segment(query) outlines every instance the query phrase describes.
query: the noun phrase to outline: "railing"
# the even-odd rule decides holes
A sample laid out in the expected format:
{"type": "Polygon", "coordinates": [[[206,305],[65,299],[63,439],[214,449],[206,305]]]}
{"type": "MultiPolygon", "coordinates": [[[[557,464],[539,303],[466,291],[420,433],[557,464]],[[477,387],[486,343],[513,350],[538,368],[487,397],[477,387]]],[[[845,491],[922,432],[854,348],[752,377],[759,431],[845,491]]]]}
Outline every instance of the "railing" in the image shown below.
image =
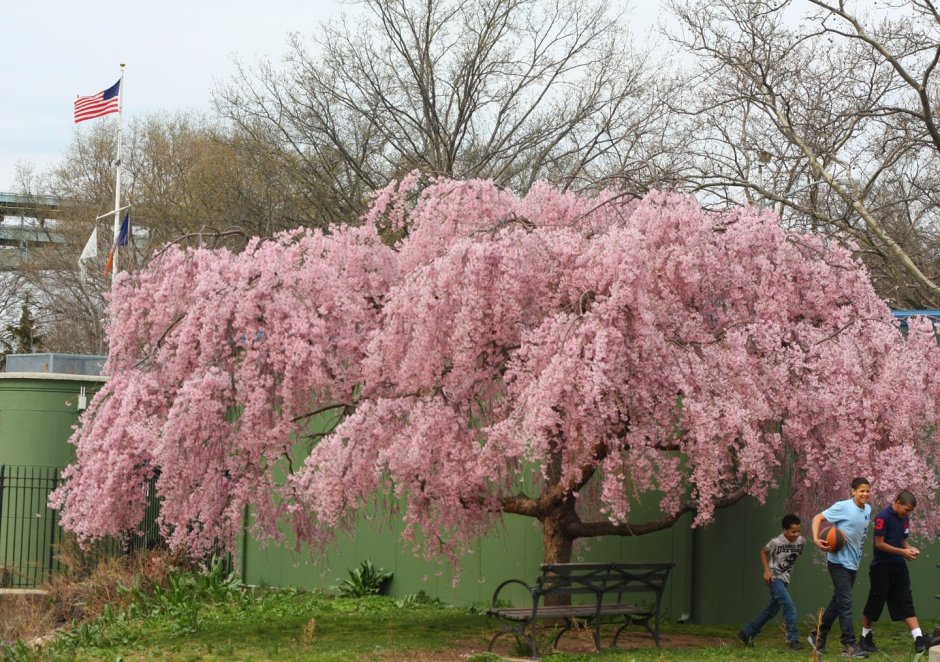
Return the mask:
{"type": "MultiPolygon", "coordinates": [[[[9,465],[0,465],[0,588],[29,588],[41,585],[53,573],[61,569],[55,550],[64,542],[64,534],[58,520],[58,513],[47,506],[50,493],[61,483],[60,469],[52,467],[9,465]]],[[[122,555],[144,547],[154,547],[162,544],[156,522],[159,506],[152,480],[148,487],[148,506],[140,532],[130,533],[120,539],[104,539],[83,555],[86,563],[93,566],[102,558],[122,555]]]]}
{"type": "Polygon", "coordinates": [[[59,472],[58,468],[0,465],[0,587],[17,587],[36,586],[57,566],[53,553],[54,545],[61,539],[61,529],[57,524],[56,512],[47,507],[48,494],[59,484],[59,472]]]}

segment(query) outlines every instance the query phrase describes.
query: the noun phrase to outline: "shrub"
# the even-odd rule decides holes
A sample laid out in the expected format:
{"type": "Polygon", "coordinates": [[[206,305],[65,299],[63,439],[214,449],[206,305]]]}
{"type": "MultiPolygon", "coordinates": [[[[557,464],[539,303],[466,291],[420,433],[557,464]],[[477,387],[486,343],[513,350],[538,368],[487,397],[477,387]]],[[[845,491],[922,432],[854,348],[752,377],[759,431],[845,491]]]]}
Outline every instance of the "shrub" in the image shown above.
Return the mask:
{"type": "Polygon", "coordinates": [[[394,574],[381,568],[376,569],[371,560],[367,559],[361,563],[359,567],[348,571],[349,579],[340,580],[340,584],[337,588],[339,595],[343,597],[360,597],[385,594],[385,593],[394,574]]]}

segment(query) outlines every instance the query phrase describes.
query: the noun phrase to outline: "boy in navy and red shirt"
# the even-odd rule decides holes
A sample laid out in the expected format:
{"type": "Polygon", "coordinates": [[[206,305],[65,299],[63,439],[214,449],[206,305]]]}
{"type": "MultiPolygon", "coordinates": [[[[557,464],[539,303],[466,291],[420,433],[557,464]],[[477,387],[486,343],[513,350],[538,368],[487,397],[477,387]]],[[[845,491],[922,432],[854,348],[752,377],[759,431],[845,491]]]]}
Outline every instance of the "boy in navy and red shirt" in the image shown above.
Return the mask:
{"type": "Polygon", "coordinates": [[[874,553],[870,568],[870,591],[863,612],[863,624],[861,644],[862,650],[877,651],[871,629],[873,622],[878,620],[886,603],[892,621],[904,620],[914,637],[915,653],[922,653],[930,647],[930,638],[923,635],[916,616],[911,593],[907,562],[917,558],[919,550],[908,543],[909,529],[909,516],[916,506],[916,498],[910,491],[901,491],[892,504],[877,514],[874,521],[874,553]]]}

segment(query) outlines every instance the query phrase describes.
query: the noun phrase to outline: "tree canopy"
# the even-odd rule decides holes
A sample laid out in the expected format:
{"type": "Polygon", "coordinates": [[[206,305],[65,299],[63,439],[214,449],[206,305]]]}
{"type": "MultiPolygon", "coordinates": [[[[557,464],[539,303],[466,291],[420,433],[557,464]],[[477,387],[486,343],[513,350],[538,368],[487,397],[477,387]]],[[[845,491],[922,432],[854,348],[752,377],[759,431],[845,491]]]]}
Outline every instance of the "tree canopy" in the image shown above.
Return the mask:
{"type": "MultiPolygon", "coordinates": [[[[401,508],[409,541],[420,535],[425,554],[454,558],[506,512],[535,517],[543,525],[546,561],[567,561],[576,538],[612,534],[635,535],[663,529],[689,511],[698,525],[748,494],[762,499],[786,476],[793,476],[795,506],[808,508],[844,495],[847,479],[866,473],[884,498],[903,487],[926,496],[938,490],[936,426],[940,354],[930,322],[913,320],[905,337],[850,252],[815,237],[786,233],[771,213],[751,207],[707,212],[690,196],[652,193],[640,200],[609,191],[595,197],[564,193],[539,182],[521,197],[488,181],[427,180],[415,173],[381,191],[359,225],[283,233],[272,240],[254,239],[243,252],[170,247],[141,270],[116,277],[110,303],[108,382],[95,398],[73,437],[78,454],[53,502],[65,508],[62,524],[87,539],[136,527],[146,506],[142,484],[153,476],[163,503],[159,518],[171,545],[197,554],[236,546],[246,505],[254,509],[258,535],[280,537],[279,524],[289,523],[301,542],[322,547],[371,502],[401,508]],[[336,428],[315,437],[305,458],[294,454],[316,412],[335,413],[336,428]],[[639,521],[634,505],[641,494],[655,494],[663,515],[639,521]],[[286,481],[276,478],[281,464],[291,472],[286,481]]],[[[938,530],[933,499],[924,498],[919,519],[926,534],[938,530]]]]}

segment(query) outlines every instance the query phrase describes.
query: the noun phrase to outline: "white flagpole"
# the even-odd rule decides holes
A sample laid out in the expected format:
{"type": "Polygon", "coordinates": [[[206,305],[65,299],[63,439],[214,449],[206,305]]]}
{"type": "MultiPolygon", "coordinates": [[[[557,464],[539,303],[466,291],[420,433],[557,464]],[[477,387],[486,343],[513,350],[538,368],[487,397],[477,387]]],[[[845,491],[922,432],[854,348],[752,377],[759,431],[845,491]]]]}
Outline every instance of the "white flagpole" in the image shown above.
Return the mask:
{"type": "Polygon", "coordinates": [[[122,142],[123,108],[124,84],[124,69],[125,65],[123,62],[120,66],[121,72],[119,90],[118,117],[118,132],[116,166],[115,195],[113,230],[113,245],[114,249],[113,268],[111,274],[112,281],[118,270],[118,266],[119,252],[118,241],[120,229],[120,220],[121,176],[122,142]]]}

